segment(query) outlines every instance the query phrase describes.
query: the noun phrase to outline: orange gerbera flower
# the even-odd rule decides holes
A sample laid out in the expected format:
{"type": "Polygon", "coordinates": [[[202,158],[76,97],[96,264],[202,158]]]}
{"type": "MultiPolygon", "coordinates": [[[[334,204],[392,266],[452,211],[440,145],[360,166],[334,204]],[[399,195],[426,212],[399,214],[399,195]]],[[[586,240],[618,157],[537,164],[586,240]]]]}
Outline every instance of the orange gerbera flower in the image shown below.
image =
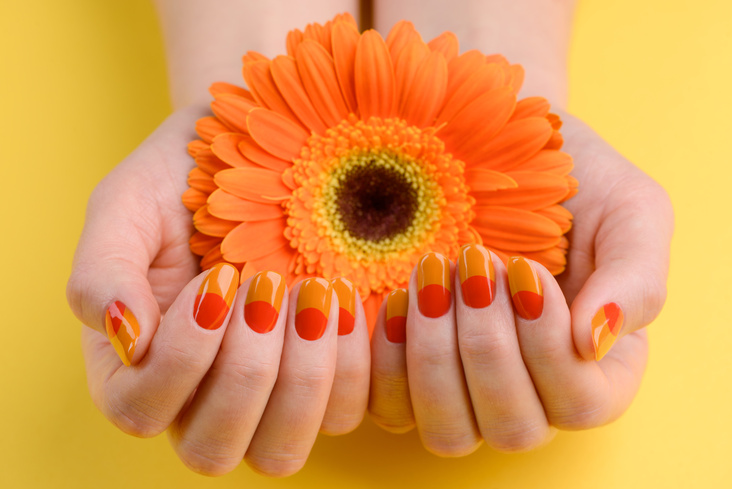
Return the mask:
{"type": "Polygon", "coordinates": [[[505,260],[511,255],[522,255],[543,263],[554,275],[564,270],[571,214],[559,204],[574,195],[578,183],[568,174],[573,167],[571,157],[561,151],[560,121],[544,98],[534,97],[516,101],[524,71],[498,55],[486,56],[475,50],[459,55],[457,38],[449,31],[426,44],[410,22],[399,22],[385,40],[373,29],[360,34],[353,18],[346,13],[324,24],[290,32],[287,38],[287,55],[270,59],[251,51],[244,56],[243,75],[249,90],[220,82],[211,86],[213,116],[200,119],[196,127],[200,139],[188,145],[197,165],[189,174],[189,185],[182,202],[193,212],[196,231],[190,242],[204,269],[224,260],[240,268],[243,280],[258,270],[269,269],[283,273],[290,284],[306,276],[347,277],[357,286],[369,316],[373,317],[386,291],[406,285],[416,260],[427,251],[437,251],[455,260],[460,244],[481,242],[505,260]]]}

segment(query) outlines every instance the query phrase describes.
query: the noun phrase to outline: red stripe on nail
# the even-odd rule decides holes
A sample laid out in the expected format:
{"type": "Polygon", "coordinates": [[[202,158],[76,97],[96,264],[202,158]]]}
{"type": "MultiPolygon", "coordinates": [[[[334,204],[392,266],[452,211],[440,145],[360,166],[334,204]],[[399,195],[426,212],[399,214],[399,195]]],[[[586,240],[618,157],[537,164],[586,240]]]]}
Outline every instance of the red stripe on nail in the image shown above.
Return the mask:
{"type": "Polygon", "coordinates": [[[347,309],[339,307],[338,335],[345,335],[349,334],[353,331],[355,322],[355,318],[347,309]]]}
{"type": "Polygon", "coordinates": [[[389,341],[395,343],[404,343],[406,340],[406,317],[402,316],[394,316],[386,321],[385,328],[386,326],[386,336],[389,341]]]}
{"type": "Polygon", "coordinates": [[[311,307],[302,310],[296,315],[295,322],[296,331],[300,337],[306,340],[313,341],[322,337],[327,325],[327,318],[323,312],[316,308],[311,307]]]}
{"type": "Polygon", "coordinates": [[[418,293],[418,303],[420,312],[426,317],[435,318],[441,317],[449,310],[451,303],[451,293],[448,289],[441,285],[435,284],[430,284],[423,287],[418,293]]]}
{"type": "Polygon", "coordinates": [[[194,307],[195,315],[195,319],[198,325],[205,329],[214,330],[221,327],[230,309],[225,301],[220,295],[206,292],[205,296],[197,295],[194,307]]]}
{"type": "Polygon", "coordinates": [[[477,308],[484,308],[491,304],[493,300],[493,290],[495,290],[495,282],[489,280],[486,276],[474,275],[463,281],[461,285],[464,303],[470,307],[477,308]]]}
{"type": "Polygon", "coordinates": [[[245,305],[245,319],[250,328],[257,333],[267,333],[273,329],[279,316],[277,311],[272,305],[265,301],[254,301],[245,305]]]}
{"type": "Polygon", "coordinates": [[[542,315],[544,299],[543,295],[538,294],[530,291],[520,291],[513,295],[513,299],[514,305],[519,315],[524,319],[533,320],[538,318],[542,315]]]}
{"type": "Polygon", "coordinates": [[[622,325],[622,323],[618,321],[620,314],[620,307],[615,303],[609,303],[604,306],[604,313],[607,320],[607,324],[610,331],[613,335],[617,336],[622,325]]]}

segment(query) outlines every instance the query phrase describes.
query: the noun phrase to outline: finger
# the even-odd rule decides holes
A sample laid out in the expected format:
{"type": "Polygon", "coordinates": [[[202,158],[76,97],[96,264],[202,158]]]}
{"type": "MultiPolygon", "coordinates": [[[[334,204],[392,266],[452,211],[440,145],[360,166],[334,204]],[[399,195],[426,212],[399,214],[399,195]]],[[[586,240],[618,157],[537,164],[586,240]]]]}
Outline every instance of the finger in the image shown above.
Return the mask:
{"type": "Polygon", "coordinates": [[[512,302],[505,268],[501,260],[480,245],[465,245],[460,250],[455,281],[456,312],[459,347],[474,413],[483,439],[493,448],[505,452],[525,451],[538,447],[551,438],[551,431],[542,405],[530,376],[523,361],[516,331],[512,302]]]}
{"type": "Polygon", "coordinates": [[[290,475],[302,468],[309,454],[322,423],[333,381],[336,363],[338,322],[338,301],[333,299],[332,285],[323,278],[310,278],[296,285],[290,297],[284,343],[278,376],[267,406],[245,456],[246,462],[258,472],[272,476],[290,475]]]}
{"type": "Polygon", "coordinates": [[[473,452],[479,446],[481,439],[472,409],[462,367],[456,331],[454,302],[452,298],[452,273],[450,261],[436,253],[429,253],[420,259],[412,275],[410,283],[409,311],[407,322],[407,366],[410,392],[416,423],[423,445],[435,454],[446,456],[460,456],[473,452]]]}
{"type": "Polygon", "coordinates": [[[122,368],[100,336],[90,330],[84,330],[86,363],[90,390],[93,400],[106,417],[123,431],[141,437],[155,436],[165,430],[178,414],[213,362],[225,331],[238,283],[238,271],[228,264],[219,264],[197,277],[185,287],[171,307],[160,325],[145,358],[132,368],[122,368]]]}
{"type": "Polygon", "coordinates": [[[363,419],[369,398],[370,365],[369,338],[364,310],[358,293],[351,282],[344,278],[337,278],[331,282],[339,302],[336,371],[320,432],[330,435],[339,435],[347,433],[357,428],[363,419]]]}
{"type": "Polygon", "coordinates": [[[666,285],[669,263],[669,248],[673,226],[671,206],[665,193],[659,186],[651,184],[626,197],[626,203],[609,213],[603,221],[597,233],[595,241],[595,269],[583,286],[572,305],[572,322],[574,342],[582,358],[600,360],[608,351],[619,337],[637,330],[649,324],[660,312],[666,297],[666,285]]]}
{"type": "Polygon", "coordinates": [[[386,430],[395,433],[404,433],[414,428],[415,424],[407,376],[406,351],[406,326],[409,302],[409,295],[406,289],[397,289],[388,294],[379,311],[371,343],[371,381],[369,405],[369,411],[374,422],[386,430]]]}
{"type": "Polygon", "coordinates": [[[239,295],[217,357],[208,373],[201,383],[191,403],[176,421],[168,432],[172,444],[179,457],[192,470],[209,475],[221,475],[231,471],[241,463],[266,406],[277,377],[284,338],[288,299],[284,277],[274,272],[267,271],[258,273],[243,284],[241,290],[247,293],[239,295]]]}
{"type": "Polygon", "coordinates": [[[522,356],[543,404],[546,415],[551,425],[565,429],[584,429],[598,426],[614,420],[627,409],[639,387],[646,361],[644,334],[640,333],[629,335],[618,343],[618,351],[599,362],[583,360],[574,349],[569,310],[561,290],[552,275],[540,264],[523,258],[513,257],[509,260],[508,271],[510,287],[516,312],[515,317],[522,356]]]}

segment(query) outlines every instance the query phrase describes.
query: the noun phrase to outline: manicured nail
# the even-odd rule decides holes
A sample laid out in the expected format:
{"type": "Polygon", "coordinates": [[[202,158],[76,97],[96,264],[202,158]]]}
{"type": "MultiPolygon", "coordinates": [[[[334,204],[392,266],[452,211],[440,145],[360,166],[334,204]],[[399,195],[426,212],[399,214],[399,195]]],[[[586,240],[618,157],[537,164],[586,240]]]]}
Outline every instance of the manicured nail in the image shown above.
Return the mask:
{"type": "Polygon", "coordinates": [[[295,326],[299,336],[304,339],[312,341],[321,338],[326,328],[331,304],[332,288],[331,283],[322,278],[310,278],[303,281],[298,296],[297,307],[295,321],[295,326]]]}
{"type": "Polygon", "coordinates": [[[408,308],[408,294],[406,289],[401,288],[393,290],[387,297],[386,316],[386,335],[389,342],[396,343],[404,343],[406,340],[406,324],[408,308]]]}
{"type": "Polygon", "coordinates": [[[591,323],[592,327],[592,333],[593,345],[595,353],[595,359],[599,361],[609,350],[617,338],[622,328],[624,320],[624,315],[622,310],[619,305],[613,302],[605,305],[599,309],[593,318],[591,323]]]}
{"type": "Polygon", "coordinates": [[[280,310],[285,290],[285,280],[280,274],[272,271],[263,271],[255,274],[250,283],[247,294],[244,311],[245,320],[251,329],[258,333],[267,333],[273,329],[279,317],[280,310]]]}
{"type": "Polygon", "coordinates": [[[193,314],[196,323],[204,329],[213,330],[220,328],[228,314],[237,290],[239,274],[235,267],[227,263],[220,263],[212,267],[200,287],[195,301],[193,314]]]}
{"type": "Polygon", "coordinates": [[[126,366],[130,366],[131,362],[140,333],[139,325],[135,317],[129,309],[121,301],[115,301],[106,311],[105,319],[106,331],[112,345],[122,361],[126,366]]]}
{"type": "Polygon", "coordinates": [[[452,298],[450,284],[450,268],[448,260],[442,255],[435,253],[428,253],[419,260],[417,279],[418,293],[418,304],[420,312],[426,317],[435,318],[440,317],[445,314],[449,310],[452,298]]]}
{"type": "Polygon", "coordinates": [[[490,252],[480,245],[474,244],[469,244],[461,247],[458,262],[458,270],[462,293],[463,301],[467,306],[474,308],[484,308],[492,303],[495,292],[495,272],[490,252]]]}
{"type": "Polygon", "coordinates": [[[338,335],[347,335],[353,332],[355,320],[355,305],[356,294],[352,283],[344,278],[340,277],[335,279],[331,282],[339,301],[339,312],[338,335]]]}
{"type": "Polygon", "coordinates": [[[538,275],[530,263],[524,257],[511,257],[508,262],[508,275],[510,290],[515,308],[520,316],[525,319],[531,320],[539,318],[542,314],[544,301],[542,285],[538,275]]]}

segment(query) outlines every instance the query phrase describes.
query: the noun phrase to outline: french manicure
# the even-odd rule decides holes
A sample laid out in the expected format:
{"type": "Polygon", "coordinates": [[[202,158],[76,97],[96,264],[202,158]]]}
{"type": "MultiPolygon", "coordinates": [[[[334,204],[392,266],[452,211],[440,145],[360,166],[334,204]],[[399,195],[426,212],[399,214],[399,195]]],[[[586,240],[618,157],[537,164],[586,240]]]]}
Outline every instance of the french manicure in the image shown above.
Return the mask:
{"type": "Polygon", "coordinates": [[[449,261],[443,256],[439,254],[431,252],[423,256],[420,260],[418,266],[417,280],[418,294],[418,306],[420,311],[425,317],[436,318],[443,316],[450,309],[452,297],[450,285],[450,268],[449,261]]]}
{"type": "Polygon", "coordinates": [[[396,289],[389,293],[387,297],[385,330],[386,328],[386,336],[388,340],[393,343],[404,343],[406,340],[406,324],[408,309],[408,294],[405,288],[396,289]]]}
{"type": "Polygon", "coordinates": [[[624,320],[624,315],[622,310],[618,304],[611,302],[601,307],[594,316],[591,323],[593,344],[596,361],[602,359],[615,342],[622,328],[624,320]]]}
{"type": "Polygon", "coordinates": [[[263,271],[255,274],[251,281],[249,286],[245,303],[244,312],[246,322],[252,330],[258,333],[267,333],[273,329],[278,319],[285,290],[285,281],[281,274],[271,271],[263,271]]]}
{"type": "Polygon", "coordinates": [[[215,330],[222,326],[228,314],[234,299],[238,285],[239,273],[235,267],[227,263],[220,263],[212,267],[200,286],[194,305],[193,315],[196,323],[204,329],[215,330]]]}
{"type": "Polygon", "coordinates": [[[467,306],[474,308],[484,308],[492,303],[495,292],[495,272],[490,252],[480,245],[474,244],[469,244],[461,247],[458,260],[458,273],[461,286],[463,301],[467,306]]]}
{"type": "Polygon", "coordinates": [[[539,318],[543,311],[544,298],[541,282],[537,273],[529,262],[524,257],[511,257],[508,262],[508,275],[510,290],[515,309],[522,318],[529,320],[533,320],[539,318]]]}
{"type": "Polygon", "coordinates": [[[120,301],[116,301],[108,307],[105,316],[105,321],[106,331],[110,341],[125,366],[130,366],[134,353],[137,341],[140,335],[139,325],[136,318],[128,308],[120,301]]]}
{"type": "Polygon", "coordinates": [[[331,283],[324,279],[319,278],[310,278],[303,281],[298,296],[295,323],[296,330],[299,336],[303,339],[313,341],[321,338],[326,328],[331,305],[332,289],[331,283]]]}
{"type": "Polygon", "coordinates": [[[356,294],[352,283],[344,278],[340,277],[331,281],[334,290],[335,290],[339,303],[338,335],[342,336],[350,334],[353,331],[355,322],[355,306],[356,294]]]}

